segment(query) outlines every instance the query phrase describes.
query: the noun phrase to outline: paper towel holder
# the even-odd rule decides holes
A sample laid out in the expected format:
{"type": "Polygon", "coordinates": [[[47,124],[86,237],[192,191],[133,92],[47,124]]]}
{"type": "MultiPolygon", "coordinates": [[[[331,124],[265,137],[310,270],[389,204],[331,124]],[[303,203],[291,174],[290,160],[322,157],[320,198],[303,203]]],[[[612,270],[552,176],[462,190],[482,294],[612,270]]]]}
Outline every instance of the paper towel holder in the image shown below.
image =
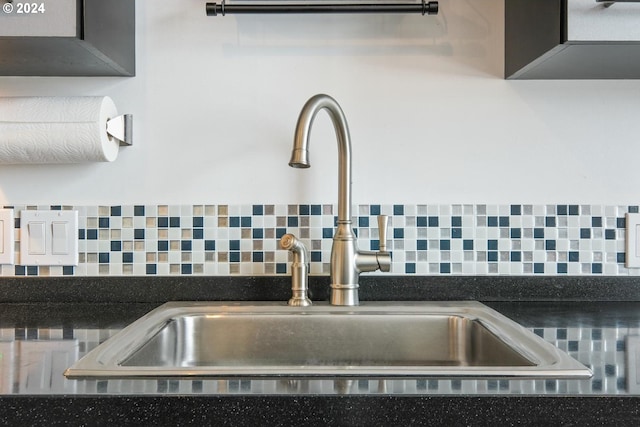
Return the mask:
{"type": "Polygon", "coordinates": [[[108,135],[118,140],[120,146],[132,146],[132,134],[133,116],[130,114],[124,114],[107,120],[106,126],[108,135]]]}

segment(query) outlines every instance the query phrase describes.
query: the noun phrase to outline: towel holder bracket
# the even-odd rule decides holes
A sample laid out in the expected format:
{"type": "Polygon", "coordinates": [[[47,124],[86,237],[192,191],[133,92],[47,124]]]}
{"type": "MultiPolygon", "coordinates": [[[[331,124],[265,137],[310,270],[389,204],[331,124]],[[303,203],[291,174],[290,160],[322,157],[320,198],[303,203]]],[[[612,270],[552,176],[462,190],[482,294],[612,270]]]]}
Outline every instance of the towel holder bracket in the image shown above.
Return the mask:
{"type": "Polygon", "coordinates": [[[124,114],[107,120],[107,132],[109,136],[114,138],[119,141],[120,146],[132,146],[132,136],[133,116],[130,114],[124,114]]]}

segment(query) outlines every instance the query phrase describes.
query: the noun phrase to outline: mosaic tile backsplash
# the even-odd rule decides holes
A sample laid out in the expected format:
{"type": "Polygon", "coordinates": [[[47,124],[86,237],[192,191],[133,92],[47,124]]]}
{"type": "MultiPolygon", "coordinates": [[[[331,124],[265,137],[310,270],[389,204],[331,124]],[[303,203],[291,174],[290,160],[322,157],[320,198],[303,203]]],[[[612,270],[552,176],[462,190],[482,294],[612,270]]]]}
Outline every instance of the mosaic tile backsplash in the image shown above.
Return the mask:
{"type": "MultiPolygon", "coordinates": [[[[88,276],[151,275],[260,275],[289,274],[289,253],[279,248],[279,238],[286,233],[293,233],[305,243],[310,253],[311,274],[328,274],[331,248],[337,209],[333,205],[129,205],[107,206],[4,206],[15,211],[15,237],[16,261],[20,263],[20,210],[77,210],[79,214],[79,266],[44,266],[2,265],[1,276],[56,276],[65,275],[88,276]]],[[[353,225],[360,249],[378,250],[379,244],[376,216],[380,214],[389,215],[388,245],[393,257],[391,275],[625,275],[640,274],[640,269],[625,269],[625,214],[639,212],[638,206],[569,205],[501,205],[467,204],[441,205],[374,205],[354,205],[353,225]]]]}

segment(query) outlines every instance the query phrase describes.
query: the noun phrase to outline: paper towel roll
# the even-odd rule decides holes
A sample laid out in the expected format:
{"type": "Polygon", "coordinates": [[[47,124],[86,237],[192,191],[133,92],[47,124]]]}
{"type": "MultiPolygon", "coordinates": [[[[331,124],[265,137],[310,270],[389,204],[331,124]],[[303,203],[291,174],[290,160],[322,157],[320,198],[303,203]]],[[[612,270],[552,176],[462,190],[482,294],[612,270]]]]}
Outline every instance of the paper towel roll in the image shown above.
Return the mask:
{"type": "Polygon", "coordinates": [[[107,120],[117,116],[117,110],[112,100],[108,97],[9,97],[0,99],[0,164],[45,163],[71,163],[105,161],[114,161],[117,157],[120,143],[114,138],[109,137],[106,131],[107,120]]]}

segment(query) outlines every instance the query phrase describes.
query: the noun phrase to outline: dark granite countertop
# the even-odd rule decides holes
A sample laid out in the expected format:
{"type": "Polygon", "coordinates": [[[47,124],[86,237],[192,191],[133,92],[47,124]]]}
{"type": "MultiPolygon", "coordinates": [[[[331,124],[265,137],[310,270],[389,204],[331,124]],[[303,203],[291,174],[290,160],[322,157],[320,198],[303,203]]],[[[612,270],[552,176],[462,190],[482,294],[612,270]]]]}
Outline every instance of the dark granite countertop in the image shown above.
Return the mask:
{"type": "MultiPolygon", "coordinates": [[[[287,281],[280,279],[208,279],[202,283],[178,280],[172,284],[183,289],[189,298],[173,298],[178,292],[170,286],[170,279],[144,280],[133,287],[134,299],[126,295],[124,282],[110,279],[83,281],[25,280],[28,289],[23,293],[13,290],[4,294],[5,302],[0,304],[0,422],[9,425],[24,424],[156,425],[165,424],[266,425],[497,425],[520,424],[638,425],[640,421],[640,391],[628,381],[627,337],[640,335],[640,301],[637,281],[603,279],[604,285],[589,280],[580,294],[578,281],[568,285],[567,299],[556,298],[565,285],[557,280],[525,285],[535,288],[534,296],[501,289],[509,286],[496,277],[493,289],[488,282],[464,284],[447,294],[444,282],[438,277],[390,284],[375,282],[372,286],[387,292],[389,287],[410,289],[411,299],[477,299],[528,328],[592,368],[595,376],[588,380],[407,379],[403,380],[357,379],[353,380],[261,380],[239,379],[183,380],[66,380],[61,374],[72,362],[131,322],[169,299],[208,299],[212,289],[225,284],[225,289],[214,292],[221,300],[268,299],[287,295],[287,281]],[[82,290],[70,298],[68,289],[63,291],[65,298],[51,297],[48,293],[65,286],[82,290]],[[539,286],[548,286],[552,298],[539,297],[539,286]],[[456,298],[465,285],[475,298],[456,298]],[[116,290],[111,297],[100,299],[112,284],[116,290]],[[51,286],[37,298],[33,288],[51,286]],[[143,293],[140,286],[161,291],[143,293]],[[485,300],[477,288],[484,287],[487,296],[485,300]],[[612,301],[603,300],[608,291],[612,301]],[[123,301],[113,301],[115,293],[123,301]],[[601,297],[588,294],[595,290],[601,297]]],[[[10,280],[0,280],[0,291],[17,282],[10,280]]],[[[315,295],[321,294],[325,278],[319,278],[315,295]]]]}

